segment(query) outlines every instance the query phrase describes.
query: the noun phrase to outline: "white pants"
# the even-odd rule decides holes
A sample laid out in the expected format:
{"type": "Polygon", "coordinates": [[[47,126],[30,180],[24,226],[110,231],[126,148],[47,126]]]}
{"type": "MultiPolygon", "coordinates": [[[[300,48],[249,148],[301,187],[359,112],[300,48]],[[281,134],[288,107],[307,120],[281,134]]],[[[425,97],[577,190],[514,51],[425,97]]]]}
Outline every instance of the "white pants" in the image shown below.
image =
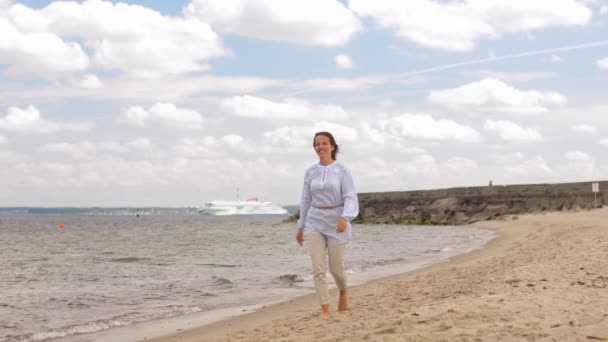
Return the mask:
{"type": "Polygon", "coordinates": [[[346,250],[346,243],[342,244],[336,244],[321,234],[313,232],[305,233],[305,239],[311,259],[315,286],[318,297],[321,305],[329,304],[329,296],[326,276],[327,270],[327,254],[329,257],[329,269],[334,279],[337,286],[340,290],[345,290],[347,285],[344,267],[344,258],[346,250]]]}

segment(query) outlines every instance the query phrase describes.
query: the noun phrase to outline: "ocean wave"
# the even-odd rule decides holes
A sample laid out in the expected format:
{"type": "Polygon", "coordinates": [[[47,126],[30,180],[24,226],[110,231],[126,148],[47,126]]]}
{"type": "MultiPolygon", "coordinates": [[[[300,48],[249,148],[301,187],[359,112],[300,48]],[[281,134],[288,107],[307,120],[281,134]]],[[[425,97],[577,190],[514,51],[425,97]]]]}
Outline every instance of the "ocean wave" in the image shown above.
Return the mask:
{"type": "Polygon", "coordinates": [[[234,286],[233,282],[226,278],[213,276],[214,281],[215,285],[221,286],[230,287],[234,286]]]}
{"type": "Polygon", "coordinates": [[[407,259],[403,257],[401,257],[397,258],[383,259],[370,262],[364,262],[361,268],[363,270],[374,267],[390,265],[400,263],[407,261],[407,259]]]}
{"type": "Polygon", "coordinates": [[[445,252],[449,252],[453,250],[453,248],[449,247],[441,247],[443,248],[432,249],[428,249],[423,251],[423,254],[432,254],[445,252]]]}
{"type": "Polygon", "coordinates": [[[186,289],[187,295],[189,297],[217,297],[217,295],[209,292],[203,291],[198,289],[188,288],[190,289],[186,289]]]}
{"type": "Polygon", "coordinates": [[[109,261],[113,262],[130,263],[142,261],[146,260],[146,258],[132,257],[125,257],[121,258],[112,259],[109,261]]]}
{"type": "Polygon", "coordinates": [[[203,266],[206,266],[218,268],[232,268],[240,266],[240,265],[227,264],[223,264],[205,263],[199,264],[201,263],[195,265],[203,266]]]}
{"type": "Polygon", "coordinates": [[[71,300],[73,301],[67,301],[67,307],[69,307],[71,309],[80,309],[89,308],[92,306],[88,304],[80,301],[71,300]]]}
{"type": "Polygon", "coordinates": [[[93,276],[84,275],[77,277],[78,281],[87,282],[96,282],[101,281],[101,278],[93,276]]]}
{"type": "Polygon", "coordinates": [[[113,318],[106,320],[100,320],[79,325],[68,326],[68,327],[27,335],[9,336],[7,341],[13,341],[28,342],[49,340],[79,334],[91,333],[116,327],[128,325],[137,322],[127,318],[113,318]]]}
{"type": "Polygon", "coordinates": [[[290,283],[295,283],[304,282],[305,280],[301,275],[295,274],[285,274],[278,276],[278,279],[283,282],[290,283]]]}
{"type": "Polygon", "coordinates": [[[49,331],[25,335],[11,335],[7,336],[7,342],[34,342],[60,338],[73,335],[92,333],[108,329],[156,319],[168,318],[202,311],[201,307],[193,307],[171,306],[162,311],[154,314],[143,314],[139,312],[134,312],[113,317],[109,319],[104,319],[77,325],[68,326],[63,328],[55,329],[49,331]]]}

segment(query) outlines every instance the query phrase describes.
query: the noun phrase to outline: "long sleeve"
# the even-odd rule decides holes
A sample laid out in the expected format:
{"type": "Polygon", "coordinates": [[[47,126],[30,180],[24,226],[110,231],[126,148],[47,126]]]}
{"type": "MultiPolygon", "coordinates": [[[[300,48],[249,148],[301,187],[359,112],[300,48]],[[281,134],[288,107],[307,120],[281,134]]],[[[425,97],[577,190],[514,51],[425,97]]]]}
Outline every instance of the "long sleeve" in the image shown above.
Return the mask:
{"type": "Polygon", "coordinates": [[[349,170],[344,169],[340,182],[344,205],[343,210],[342,217],[345,217],[348,221],[352,221],[359,213],[359,204],[356,189],[349,170]]]}
{"type": "Polygon", "coordinates": [[[311,204],[312,197],[310,189],[310,183],[309,170],[306,171],[304,178],[304,182],[301,200],[300,209],[300,217],[298,221],[298,228],[304,228],[305,223],[307,214],[311,204]]]}

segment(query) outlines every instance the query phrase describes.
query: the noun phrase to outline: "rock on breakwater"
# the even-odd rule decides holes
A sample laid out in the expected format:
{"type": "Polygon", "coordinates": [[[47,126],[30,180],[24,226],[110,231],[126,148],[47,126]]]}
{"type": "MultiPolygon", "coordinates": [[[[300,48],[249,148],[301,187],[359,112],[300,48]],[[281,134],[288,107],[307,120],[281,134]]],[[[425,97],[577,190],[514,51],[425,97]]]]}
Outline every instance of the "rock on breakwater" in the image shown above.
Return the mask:
{"type": "MultiPolygon", "coordinates": [[[[508,216],[515,218],[520,214],[559,211],[572,211],[593,209],[596,204],[598,208],[608,202],[608,181],[599,181],[599,192],[594,198],[591,182],[540,184],[499,185],[476,187],[465,187],[430,190],[391,192],[359,193],[360,213],[355,222],[365,223],[392,224],[461,225],[485,220],[504,219],[508,216]]],[[[294,221],[299,217],[299,212],[287,220],[294,221]]]]}

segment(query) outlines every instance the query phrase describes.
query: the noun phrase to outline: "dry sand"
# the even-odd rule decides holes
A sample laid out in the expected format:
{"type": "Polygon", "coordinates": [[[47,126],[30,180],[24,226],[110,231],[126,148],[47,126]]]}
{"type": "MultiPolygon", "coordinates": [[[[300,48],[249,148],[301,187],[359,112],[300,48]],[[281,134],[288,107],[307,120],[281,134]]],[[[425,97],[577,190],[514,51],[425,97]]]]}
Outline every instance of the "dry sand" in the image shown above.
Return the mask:
{"type": "Polygon", "coordinates": [[[332,316],[326,320],[319,318],[316,297],[308,296],[285,303],[267,307],[257,312],[153,340],[157,342],[224,341],[351,341],[355,340],[390,341],[509,341],[513,340],[574,341],[608,341],[608,208],[590,211],[521,216],[515,220],[481,222],[474,225],[496,231],[500,236],[482,249],[415,272],[371,282],[351,289],[351,309],[346,312],[335,312],[336,303],[332,303],[332,316]]]}

